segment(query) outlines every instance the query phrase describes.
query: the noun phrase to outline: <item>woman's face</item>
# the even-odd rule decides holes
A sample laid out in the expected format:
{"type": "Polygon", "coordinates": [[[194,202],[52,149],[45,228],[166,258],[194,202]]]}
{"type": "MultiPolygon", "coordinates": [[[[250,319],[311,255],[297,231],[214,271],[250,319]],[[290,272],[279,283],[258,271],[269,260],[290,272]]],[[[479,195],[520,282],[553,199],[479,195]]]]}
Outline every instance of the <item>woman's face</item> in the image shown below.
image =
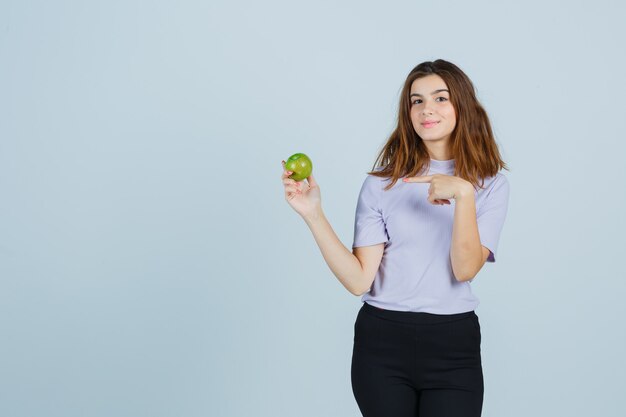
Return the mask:
{"type": "Polygon", "coordinates": [[[447,86],[441,77],[435,74],[417,79],[411,84],[410,99],[410,116],[415,132],[423,139],[427,146],[430,144],[438,148],[447,148],[450,136],[456,125],[456,119],[455,110],[450,101],[450,95],[447,86]],[[429,121],[435,122],[429,125],[429,121]]]}

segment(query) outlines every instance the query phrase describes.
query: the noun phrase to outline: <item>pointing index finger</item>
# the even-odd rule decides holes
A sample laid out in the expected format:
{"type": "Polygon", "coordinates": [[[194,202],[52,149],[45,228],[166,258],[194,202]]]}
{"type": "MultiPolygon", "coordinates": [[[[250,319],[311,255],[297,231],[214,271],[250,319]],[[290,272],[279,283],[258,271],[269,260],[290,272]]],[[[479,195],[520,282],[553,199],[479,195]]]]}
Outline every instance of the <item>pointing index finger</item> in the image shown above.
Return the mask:
{"type": "Polygon", "coordinates": [[[417,176],[415,177],[407,177],[402,180],[405,182],[409,182],[426,183],[431,182],[432,178],[432,176],[417,176]]]}

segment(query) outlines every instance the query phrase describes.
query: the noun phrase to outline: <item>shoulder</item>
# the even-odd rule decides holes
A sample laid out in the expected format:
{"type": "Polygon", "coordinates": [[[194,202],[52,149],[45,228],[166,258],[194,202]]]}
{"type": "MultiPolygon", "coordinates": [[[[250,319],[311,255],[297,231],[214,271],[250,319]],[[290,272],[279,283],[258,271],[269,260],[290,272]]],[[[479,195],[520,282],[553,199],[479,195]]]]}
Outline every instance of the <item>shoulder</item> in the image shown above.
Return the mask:
{"type": "Polygon", "coordinates": [[[505,175],[503,171],[501,171],[497,173],[495,177],[493,177],[493,178],[501,183],[505,183],[508,184],[508,179],[506,175],[505,175]]]}
{"type": "MultiPolygon", "coordinates": [[[[386,180],[386,178],[373,175],[372,175],[368,173],[365,178],[363,183],[369,186],[379,186],[383,183],[382,182],[386,180]]],[[[382,171],[384,167],[377,167],[372,171],[378,172],[382,171]]]]}
{"type": "Polygon", "coordinates": [[[501,171],[494,176],[485,178],[483,187],[484,188],[480,191],[489,193],[496,189],[504,189],[508,190],[509,186],[509,182],[507,176],[501,171]]]}
{"type": "Polygon", "coordinates": [[[479,207],[497,205],[508,202],[509,198],[509,182],[507,176],[500,172],[499,172],[494,176],[485,178],[483,188],[478,190],[476,193],[477,201],[479,207]]]}
{"type": "Polygon", "coordinates": [[[383,182],[387,179],[385,177],[381,177],[374,175],[368,173],[371,171],[378,172],[382,170],[382,167],[377,167],[373,170],[367,171],[362,183],[360,193],[360,197],[370,201],[378,203],[381,199],[383,195],[383,190],[386,184],[383,182]]]}

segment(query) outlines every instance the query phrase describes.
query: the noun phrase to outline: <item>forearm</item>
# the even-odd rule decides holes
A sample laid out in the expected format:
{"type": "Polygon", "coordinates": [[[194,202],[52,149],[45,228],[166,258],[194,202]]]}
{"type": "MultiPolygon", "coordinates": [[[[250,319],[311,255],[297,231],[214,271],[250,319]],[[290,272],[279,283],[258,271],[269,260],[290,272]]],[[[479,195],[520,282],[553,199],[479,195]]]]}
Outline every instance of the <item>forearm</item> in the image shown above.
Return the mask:
{"type": "Polygon", "coordinates": [[[477,222],[475,200],[473,189],[469,189],[456,197],[454,216],[453,227],[450,255],[453,272],[458,281],[466,281],[474,277],[479,267],[482,255],[482,251],[477,222]]]}
{"type": "Polygon", "coordinates": [[[363,276],[363,270],[359,261],[353,253],[344,246],[337,236],[321,210],[318,215],[303,217],[314,237],[326,262],[333,273],[347,290],[354,295],[359,295],[359,290],[362,286],[363,276]]]}

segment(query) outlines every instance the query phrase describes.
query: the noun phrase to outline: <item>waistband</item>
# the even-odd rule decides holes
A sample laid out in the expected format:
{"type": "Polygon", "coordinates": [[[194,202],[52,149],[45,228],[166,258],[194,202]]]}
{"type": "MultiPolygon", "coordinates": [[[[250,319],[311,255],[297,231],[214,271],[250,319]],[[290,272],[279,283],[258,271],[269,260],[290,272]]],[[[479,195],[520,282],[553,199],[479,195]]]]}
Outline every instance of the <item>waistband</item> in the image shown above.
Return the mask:
{"type": "Polygon", "coordinates": [[[361,308],[361,310],[381,318],[393,321],[414,324],[436,324],[454,321],[477,315],[474,311],[445,315],[422,312],[399,311],[393,310],[381,309],[365,302],[364,302],[361,308]]]}

